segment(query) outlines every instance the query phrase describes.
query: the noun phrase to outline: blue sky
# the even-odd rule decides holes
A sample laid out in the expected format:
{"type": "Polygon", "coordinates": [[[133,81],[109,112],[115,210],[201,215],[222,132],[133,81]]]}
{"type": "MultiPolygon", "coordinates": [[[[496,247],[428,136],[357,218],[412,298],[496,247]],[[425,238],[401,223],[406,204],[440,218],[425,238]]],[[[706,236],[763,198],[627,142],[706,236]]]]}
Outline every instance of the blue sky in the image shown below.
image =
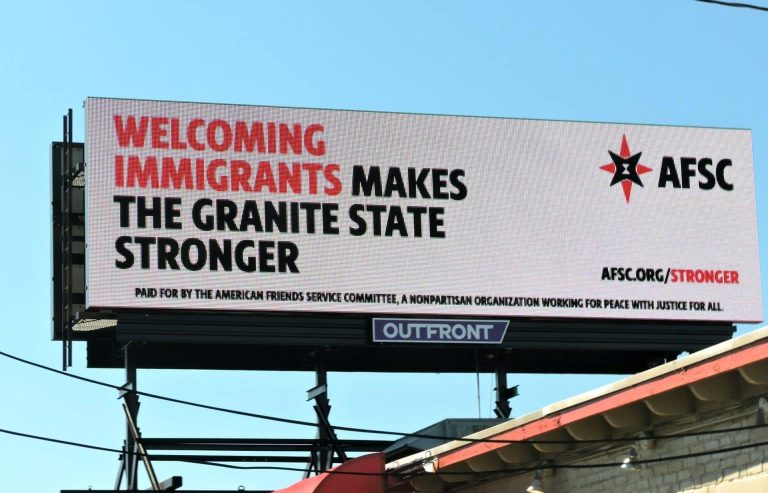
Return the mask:
{"type": "MultiPolygon", "coordinates": [[[[75,139],[84,139],[82,103],[86,96],[99,96],[406,112],[752,128],[761,251],[768,252],[768,207],[766,161],[768,157],[768,66],[765,53],[768,12],[721,7],[687,0],[619,1],[553,1],[545,2],[428,1],[346,2],[6,2],[0,9],[0,156],[6,185],[0,193],[3,234],[0,249],[1,350],[57,367],[61,346],[50,341],[50,269],[49,143],[61,137],[61,115],[70,107],[75,108],[75,139]]],[[[121,412],[116,393],[0,359],[0,427],[119,448],[122,439],[121,412]]],[[[412,431],[444,418],[477,416],[475,375],[434,375],[330,374],[332,423],[412,431]]],[[[311,373],[142,371],[138,376],[143,390],[258,412],[309,420],[314,417],[303,392],[315,384],[311,373]]],[[[52,492],[64,488],[111,488],[117,467],[116,456],[0,435],[0,491],[52,492]]],[[[217,414],[144,400],[140,425],[146,436],[312,436],[312,430],[217,414]]],[[[184,475],[186,484],[197,488],[268,489],[286,486],[299,478],[295,473],[231,472],[196,466],[158,464],[158,476],[184,475]]],[[[510,383],[520,383],[521,396],[513,401],[515,416],[615,379],[611,376],[549,376],[511,375],[510,383]]],[[[86,369],[84,347],[76,346],[74,372],[120,384],[122,371],[86,369]]],[[[481,415],[491,416],[493,381],[481,376],[481,415]]],[[[762,261],[763,285],[768,269],[762,261]]]]}

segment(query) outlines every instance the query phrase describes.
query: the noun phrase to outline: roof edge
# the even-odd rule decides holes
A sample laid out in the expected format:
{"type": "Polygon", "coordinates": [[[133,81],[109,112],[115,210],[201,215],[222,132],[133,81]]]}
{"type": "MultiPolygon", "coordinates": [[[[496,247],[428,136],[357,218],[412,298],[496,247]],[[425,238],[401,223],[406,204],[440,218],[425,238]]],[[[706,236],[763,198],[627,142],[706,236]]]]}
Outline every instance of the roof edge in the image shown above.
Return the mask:
{"type": "MultiPolygon", "coordinates": [[[[734,339],[726,341],[673,361],[544,407],[531,413],[470,435],[464,438],[479,439],[490,438],[516,440],[522,440],[546,433],[570,423],[641,399],[745,366],[768,358],[768,325],[734,339]]],[[[474,454],[468,451],[476,449],[476,456],[505,444],[474,444],[456,440],[425,451],[386,464],[386,470],[396,469],[448,453],[452,455],[460,449],[466,450],[455,460],[447,459],[446,466],[464,459],[474,454]]]]}

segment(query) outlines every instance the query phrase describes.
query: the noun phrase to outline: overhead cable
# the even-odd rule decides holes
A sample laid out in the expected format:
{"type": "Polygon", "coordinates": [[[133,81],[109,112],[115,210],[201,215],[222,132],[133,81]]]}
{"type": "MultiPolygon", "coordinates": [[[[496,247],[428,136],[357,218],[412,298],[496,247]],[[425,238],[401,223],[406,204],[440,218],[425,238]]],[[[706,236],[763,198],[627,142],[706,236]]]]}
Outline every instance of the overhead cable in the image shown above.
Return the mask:
{"type": "MultiPolygon", "coordinates": [[[[67,372],[50,367],[1,351],[1,356],[41,369],[78,380],[126,393],[130,393],[140,396],[218,412],[282,423],[317,428],[322,426],[315,422],[306,421],[233,409],[175,398],[153,393],[136,390],[67,372]]],[[[503,439],[459,437],[415,432],[403,432],[334,425],[334,430],[361,433],[451,441],[459,441],[467,443],[498,443],[505,444],[518,443],[541,444],[571,444],[606,443],[636,441],[637,437],[633,436],[599,439],[586,439],[582,440],[570,439],[563,440],[531,439],[519,439],[511,440],[503,439]]],[[[656,439],[667,439],[735,432],[760,428],[768,426],[766,423],[724,429],[689,432],[665,435],[652,435],[656,439]]]]}
{"type": "Polygon", "coordinates": [[[695,0],[703,3],[707,3],[725,6],[732,7],[752,9],[760,11],[768,11],[768,7],[760,6],[752,4],[736,2],[732,2],[716,0],[695,0]]]}
{"type": "MultiPolygon", "coordinates": [[[[162,454],[141,454],[133,452],[54,438],[26,433],[0,428],[0,433],[26,438],[76,447],[125,455],[147,456],[150,460],[154,457],[162,457],[162,454]]],[[[718,449],[646,459],[639,459],[632,462],[637,465],[648,464],[693,458],[751,449],[768,445],[768,441],[765,441],[718,449]]],[[[282,466],[243,466],[228,464],[212,461],[186,459],[181,462],[234,469],[247,470],[275,470],[305,472],[305,468],[282,466]]],[[[623,462],[609,462],[605,463],[575,464],[558,464],[551,466],[560,469],[583,469],[620,467],[623,462]]],[[[530,472],[543,468],[540,464],[536,466],[483,471],[482,475],[524,472],[530,472]]],[[[378,473],[328,470],[324,473],[337,474],[378,476],[399,475],[395,473],[378,473]]],[[[466,471],[446,471],[438,470],[437,473],[443,475],[466,475],[466,471]]],[[[425,472],[419,472],[414,475],[433,474],[425,472]]]]}

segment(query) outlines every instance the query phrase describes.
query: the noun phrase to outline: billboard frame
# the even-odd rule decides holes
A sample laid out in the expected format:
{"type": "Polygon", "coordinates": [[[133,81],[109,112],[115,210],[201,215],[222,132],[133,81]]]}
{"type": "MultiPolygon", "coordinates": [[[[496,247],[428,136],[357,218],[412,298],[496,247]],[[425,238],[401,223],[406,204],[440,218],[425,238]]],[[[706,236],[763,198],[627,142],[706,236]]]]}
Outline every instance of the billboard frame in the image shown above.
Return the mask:
{"type": "MultiPolygon", "coordinates": [[[[72,235],[72,227],[85,228],[85,208],[75,211],[72,204],[84,204],[84,187],[71,187],[75,179],[81,179],[85,163],[73,158],[75,151],[84,153],[85,144],[72,142],[72,110],[64,118],[63,141],[51,143],[52,184],[52,294],[53,310],[52,339],[62,341],[65,367],[71,364],[71,345],[73,340],[87,341],[89,367],[123,367],[122,346],[133,343],[137,368],[249,369],[254,370],[314,370],[319,361],[331,371],[457,372],[496,371],[502,359],[509,371],[625,373],[648,367],[674,357],[681,351],[695,351],[729,338],[736,329],[732,322],[641,320],[624,320],[612,318],[544,318],[472,316],[476,320],[493,319],[510,320],[509,330],[501,344],[478,344],[400,343],[394,345],[372,342],[372,319],[393,317],[382,313],[297,312],[131,309],[85,311],[85,248],[83,235],[72,235]],[[274,358],[274,347],[281,347],[289,357],[274,358]],[[214,358],[203,358],[210,344],[216,348],[214,358]],[[73,240],[80,243],[74,253],[73,240]]],[[[444,320],[459,318],[413,313],[398,318],[427,317],[444,320]]]]}

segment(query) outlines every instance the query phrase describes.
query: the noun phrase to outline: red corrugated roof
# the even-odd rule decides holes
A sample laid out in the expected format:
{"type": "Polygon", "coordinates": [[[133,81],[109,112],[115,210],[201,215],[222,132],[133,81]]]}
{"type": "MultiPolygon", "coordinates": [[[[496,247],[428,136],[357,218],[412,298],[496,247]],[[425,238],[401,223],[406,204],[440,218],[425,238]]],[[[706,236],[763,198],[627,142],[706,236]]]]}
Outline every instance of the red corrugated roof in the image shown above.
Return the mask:
{"type": "Polygon", "coordinates": [[[285,489],[278,490],[273,493],[384,493],[384,453],[374,453],[352,459],[325,473],[301,481],[285,489]]]}

